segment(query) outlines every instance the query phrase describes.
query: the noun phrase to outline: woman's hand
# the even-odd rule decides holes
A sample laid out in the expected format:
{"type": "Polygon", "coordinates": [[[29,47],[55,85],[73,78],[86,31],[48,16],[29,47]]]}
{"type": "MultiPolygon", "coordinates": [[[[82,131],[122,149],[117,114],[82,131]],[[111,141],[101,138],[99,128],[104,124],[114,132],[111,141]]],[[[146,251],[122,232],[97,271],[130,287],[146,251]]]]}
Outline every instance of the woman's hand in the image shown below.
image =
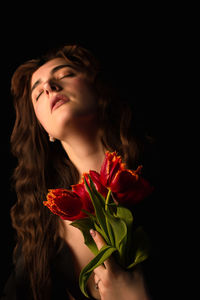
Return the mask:
{"type": "MultiPolygon", "coordinates": [[[[109,257],[104,263],[104,266],[102,265],[98,267],[94,270],[94,278],[96,285],[96,287],[99,291],[102,300],[150,300],[145,290],[143,278],[141,272],[137,271],[132,272],[126,271],[117,265],[113,257],[109,257]]],[[[106,244],[100,234],[96,231],[90,230],[91,235],[93,238],[99,250],[106,244]]]]}

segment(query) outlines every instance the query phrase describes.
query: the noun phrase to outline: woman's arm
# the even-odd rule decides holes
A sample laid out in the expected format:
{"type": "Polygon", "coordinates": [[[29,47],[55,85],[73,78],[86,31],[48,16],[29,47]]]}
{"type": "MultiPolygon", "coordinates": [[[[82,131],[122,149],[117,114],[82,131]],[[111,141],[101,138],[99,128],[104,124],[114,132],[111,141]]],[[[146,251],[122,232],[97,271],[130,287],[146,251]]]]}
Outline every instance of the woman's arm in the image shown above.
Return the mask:
{"type": "MultiPolygon", "coordinates": [[[[95,276],[95,282],[98,283],[97,287],[101,296],[101,300],[150,300],[150,298],[146,290],[143,277],[141,271],[137,270],[133,272],[126,271],[116,264],[115,260],[111,257],[104,262],[105,267],[102,265],[98,267],[94,270],[95,276]]],[[[90,231],[90,232],[98,248],[101,249],[105,244],[105,242],[99,233],[93,230],[90,231]]]]}

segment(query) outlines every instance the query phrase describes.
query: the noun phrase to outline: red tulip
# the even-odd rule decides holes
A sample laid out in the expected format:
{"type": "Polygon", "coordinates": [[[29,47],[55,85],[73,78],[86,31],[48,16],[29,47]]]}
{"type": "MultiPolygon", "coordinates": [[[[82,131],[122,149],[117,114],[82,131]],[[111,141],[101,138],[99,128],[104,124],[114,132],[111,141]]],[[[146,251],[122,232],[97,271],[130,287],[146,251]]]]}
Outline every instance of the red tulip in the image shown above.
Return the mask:
{"type": "Polygon", "coordinates": [[[100,173],[101,181],[105,187],[110,187],[110,185],[114,179],[116,175],[117,172],[125,169],[125,164],[122,163],[122,160],[120,156],[119,155],[118,157],[116,152],[109,153],[111,152],[106,152],[105,156],[101,169],[100,173]]]}
{"type": "Polygon", "coordinates": [[[118,251],[119,264],[123,264],[125,268],[131,269],[136,264],[146,259],[148,255],[148,247],[143,246],[143,240],[146,241],[145,233],[141,231],[137,231],[136,238],[132,240],[133,234],[131,229],[133,220],[131,217],[131,211],[123,206],[130,206],[137,203],[150,194],[153,189],[148,182],[139,175],[141,166],[134,171],[127,169],[120,156],[115,152],[106,152],[105,158],[102,165],[100,174],[95,171],[91,171],[83,176],[81,183],[72,185],[72,190],[60,189],[50,189],[47,197],[47,201],[43,202],[53,213],[59,215],[63,220],[77,221],[71,224],[81,230],[85,239],[85,243],[95,255],[97,250],[94,242],[91,238],[89,231],[91,227],[91,220],[96,229],[100,228],[100,231],[108,244],[99,251],[97,256],[82,271],[79,279],[81,291],[87,296],[86,289],[87,280],[91,273],[87,271],[89,266],[91,272],[101,263],[110,256],[113,251],[118,251]],[[102,202],[102,197],[98,195],[90,184],[90,178],[99,193],[107,200],[102,202]],[[116,222],[113,221],[116,219],[116,205],[121,205],[121,212],[118,216],[116,222]],[[88,216],[87,212],[93,215],[89,223],[87,218],[88,216]],[[115,203],[109,203],[109,195],[111,195],[115,203]],[[129,259],[133,245],[136,250],[129,259]],[[91,190],[89,195],[87,189],[90,185],[91,190]],[[113,209],[109,209],[109,204],[113,205],[113,209]],[[142,240],[142,249],[140,242],[142,240]],[[102,260],[98,262],[97,258],[102,260]]]}
{"type": "Polygon", "coordinates": [[[111,189],[113,191],[113,195],[116,200],[123,206],[124,205],[130,205],[135,204],[139,202],[149,195],[150,195],[153,190],[153,189],[149,183],[144,179],[140,176],[138,176],[136,172],[137,171],[133,172],[129,170],[119,172],[115,179],[115,182],[113,182],[111,189]]]}
{"type": "Polygon", "coordinates": [[[71,191],[64,189],[51,189],[47,195],[47,200],[42,203],[49,208],[53,213],[59,215],[62,219],[67,220],[71,220],[71,221],[75,220],[80,219],[86,216],[81,210],[83,208],[83,204],[81,198],[75,193],[71,191]]]}
{"type": "Polygon", "coordinates": [[[134,204],[136,204],[151,193],[153,189],[148,182],[139,175],[141,168],[141,165],[136,171],[132,171],[125,168],[125,164],[122,161],[121,157],[115,152],[106,152],[105,158],[102,165],[100,174],[95,171],[89,171],[89,175],[84,173],[81,183],[72,186],[72,191],[65,189],[50,189],[47,197],[47,201],[42,202],[54,213],[58,215],[63,219],[71,220],[71,221],[84,218],[88,216],[83,210],[87,211],[92,214],[94,214],[94,208],[89,194],[84,183],[84,178],[90,186],[89,177],[90,176],[98,192],[105,198],[106,198],[109,188],[112,192],[114,200],[123,206],[134,204]]]}
{"type": "Polygon", "coordinates": [[[136,171],[132,171],[125,168],[125,164],[123,164],[120,156],[117,156],[116,152],[111,153],[107,152],[100,172],[100,179],[103,184],[112,191],[115,200],[123,205],[129,205],[138,203],[151,193],[153,189],[147,181],[138,175],[142,167],[140,166],[136,171]]]}
{"type": "Polygon", "coordinates": [[[83,204],[83,209],[84,209],[92,213],[94,212],[94,209],[88,192],[86,187],[84,183],[84,178],[85,178],[88,184],[89,185],[90,185],[89,178],[89,174],[91,178],[98,192],[106,198],[108,191],[108,190],[101,182],[100,178],[100,174],[95,171],[89,171],[89,173],[90,174],[84,173],[82,179],[81,183],[74,185],[72,185],[72,191],[76,193],[82,200],[83,204]]]}
{"type": "MultiPolygon", "coordinates": [[[[72,191],[77,195],[78,195],[81,200],[82,204],[82,209],[83,209],[91,213],[94,213],[94,208],[92,202],[88,193],[84,184],[83,179],[82,182],[78,184],[74,185],[72,185],[72,191]]],[[[85,217],[87,216],[86,214],[85,217]]]]}
{"type": "Polygon", "coordinates": [[[102,195],[103,195],[104,198],[106,198],[108,191],[108,190],[102,183],[100,178],[100,174],[95,171],[91,171],[90,169],[89,174],[98,192],[102,195]]]}

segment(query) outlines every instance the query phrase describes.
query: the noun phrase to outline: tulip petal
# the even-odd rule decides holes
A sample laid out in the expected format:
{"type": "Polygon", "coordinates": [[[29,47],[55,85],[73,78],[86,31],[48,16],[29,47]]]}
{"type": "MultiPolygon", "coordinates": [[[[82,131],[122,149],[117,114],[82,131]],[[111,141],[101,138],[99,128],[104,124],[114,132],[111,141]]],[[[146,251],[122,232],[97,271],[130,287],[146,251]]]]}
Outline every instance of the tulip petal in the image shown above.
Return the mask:
{"type": "Polygon", "coordinates": [[[113,194],[117,202],[118,200],[119,204],[126,206],[130,206],[138,203],[151,194],[153,190],[153,188],[145,179],[141,178],[139,178],[138,181],[135,182],[134,187],[134,188],[126,190],[128,191],[113,193],[113,194]]]}
{"type": "Polygon", "coordinates": [[[71,191],[69,191],[65,189],[57,189],[53,190],[54,189],[50,190],[47,196],[47,200],[42,203],[49,208],[53,213],[59,215],[61,218],[70,220],[74,220],[74,218],[78,217],[79,219],[81,211],[83,205],[79,196],[71,191]]]}
{"type": "Polygon", "coordinates": [[[105,198],[107,197],[108,189],[101,183],[100,174],[95,171],[89,171],[89,174],[95,186],[95,187],[100,194],[103,194],[101,195],[105,198]]]}
{"type": "Polygon", "coordinates": [[[121,170],[116,173],[115,176],[110,184],[110,188],[112,191],[113,192],[123,192],[128,190],[126,189],[133,189],[135,185],[139,178],[139,177],[137,174],[130,170],[121,170]]]}
{"type": "Polygon", "coordinates": [[[90,213],[94,213],[94,208],[91,200],[86,188],[84,184],[84,182],[77,184],[72,186],[72,191],[78,195],[81,199],[83,207],[81,208],[89,212],[90,213]]]}
{"type": "Polygon", "coordinates": [[[115,175],[119,170],[123,170],[125,165],[123,164],[120,156],[119,155],[118,157],[116,152],[109,153],[111,152],[106,152],[105,158],[102,165],[100,173],[102,183],[107,187],[109,186],[113,179],[113,178],[115,175]]]}

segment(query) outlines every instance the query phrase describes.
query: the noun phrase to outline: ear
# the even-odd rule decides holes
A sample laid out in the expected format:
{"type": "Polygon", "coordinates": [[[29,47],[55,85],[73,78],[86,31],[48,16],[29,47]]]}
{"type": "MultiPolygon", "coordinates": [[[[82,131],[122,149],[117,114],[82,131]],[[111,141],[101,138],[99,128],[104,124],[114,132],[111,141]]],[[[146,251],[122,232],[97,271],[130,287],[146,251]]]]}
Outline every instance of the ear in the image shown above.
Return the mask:
{"type": "Polygon", "coordinates": [[[51,142],[55,142],[56,139],[52,136],[49,134],[49,141],[51,142]]]}

